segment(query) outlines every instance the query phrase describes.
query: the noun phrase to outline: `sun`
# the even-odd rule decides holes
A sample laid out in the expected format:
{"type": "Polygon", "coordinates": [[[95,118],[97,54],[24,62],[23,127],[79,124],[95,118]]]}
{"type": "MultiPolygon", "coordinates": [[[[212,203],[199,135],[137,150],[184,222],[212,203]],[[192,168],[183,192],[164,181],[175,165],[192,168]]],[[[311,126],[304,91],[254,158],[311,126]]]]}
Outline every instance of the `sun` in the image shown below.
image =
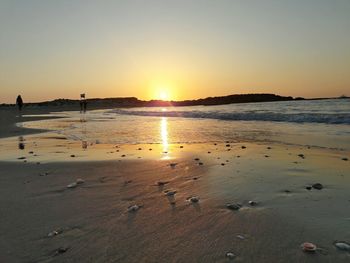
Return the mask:
{"type": "Polygon", "coordinates": [[[165,101],[169,100],[170,97],[168,92],[165,90],[161,90],[159,93],[159,99],[165,101]]]}

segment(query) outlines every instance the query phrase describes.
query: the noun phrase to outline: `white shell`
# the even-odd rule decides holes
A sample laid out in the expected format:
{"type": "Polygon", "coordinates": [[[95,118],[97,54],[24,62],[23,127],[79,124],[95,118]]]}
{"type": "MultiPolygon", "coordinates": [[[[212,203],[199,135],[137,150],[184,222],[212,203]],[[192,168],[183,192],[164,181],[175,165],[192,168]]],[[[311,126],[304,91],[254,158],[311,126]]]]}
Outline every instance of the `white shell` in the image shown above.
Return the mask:
{"type": "Polygon", "coordinates": [[[78,183],[74,182],[72,183],[68,185],[67,184],[67,188],[73,188],[77,187],[77,184],[78,183]]]}
{"type": "Polygon", "coordinates": [[[336,245],[334,246],[341,250],[343,250],[350,251],[350,245],[344,242],[337,242],[333,244],[336,245]]]}
{"type": "Polygon", "coordinates": [[[81,184],[85,182],[83,179],[79,178],[76,180],[77,185],[78,184],[81,184]]]}
{"type": "Polygon", "coordinates": [[[128,207],[128,212],[134,212],[140,209],[140,206],[136,205],[133,205],[128,207]]]}
{"type": "Polygon", "coordinates": [[[57,231],[53,231],[49,233],[48,232],[48,237],[52,237],[59,234],[59,232],[57,231]]]}
{"type": "Polygon", "coordinates": [[[233,259],[237,256],[235,254],[231,252],[227,252],[226,255],[226,257],[230,259],[233,259]]]}

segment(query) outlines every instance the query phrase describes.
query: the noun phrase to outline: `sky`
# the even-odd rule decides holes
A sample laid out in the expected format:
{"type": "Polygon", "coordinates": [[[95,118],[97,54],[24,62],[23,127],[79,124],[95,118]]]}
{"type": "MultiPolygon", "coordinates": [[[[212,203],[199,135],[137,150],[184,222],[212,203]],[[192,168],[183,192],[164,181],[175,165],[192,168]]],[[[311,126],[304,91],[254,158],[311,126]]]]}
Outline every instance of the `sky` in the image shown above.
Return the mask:
{"type": "Polygon", "coordinates": [[[331,97],[350,94],[350,0],[174,0],[74,1],[0,0],[0,103],[13,103],[19,93],[25,101],[41,101],[62,98],[78,99],[80,93],[86,93],[88,98],[97,97],[137,97],[141,99],[164,99],[181,100],[242,93],[273,93],[286,96],[319,97],[331,97]]]}

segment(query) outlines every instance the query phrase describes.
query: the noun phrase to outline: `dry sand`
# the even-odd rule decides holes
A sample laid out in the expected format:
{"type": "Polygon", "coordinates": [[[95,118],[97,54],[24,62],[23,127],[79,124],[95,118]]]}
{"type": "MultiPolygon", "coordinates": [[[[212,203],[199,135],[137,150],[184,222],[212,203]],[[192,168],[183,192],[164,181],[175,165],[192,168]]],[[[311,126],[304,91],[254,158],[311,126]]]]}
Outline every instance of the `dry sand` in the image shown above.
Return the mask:
{"type": "Polygon", "coordinates": [[[213,144],[171,145],[167,154],[162,153],[162,145],[89,145],[87,149],[82,149],[80,142],[74,142],[50,135],[34,135],[26,137],[25,150],[19,150],[17,138],[1,139],[0,164],[0,262],[321,262],[350,262],[350,253],[337,250],[332,243],[336,240],[350,241],[350,163],[341,159],[350,155],[347,151],[280,145],[271,145],[252,143],[232,143],[220,142],[213,144]],[[322,249],[310,254],[302,252],[300,245],[306,241],[314,243],[322,249]],[[227,202],[242,203],[242,208],[236,212],[226,208],[227,202]],[[84,179],[83,183],[72,189],[66,187],[79,178],[84,179]],[[322,183],[324,188],[320,190],[304,188],[315,183],[322,183]],[[128,213],[128,207],[135,204],[142,207],[136,211],[128,213]],[[199,197],[199,203],[191,203],[187,199],[192,196],[199,197]],[[166,190],[178,191],[173,197],[164,195],[166,190]],[[232,261],[226,257],[226,252],[233,252],[236,256],[232,261]],[[257,206],[248,205],[250,200],[257,201],[257,206]],[[57,235],[47,237],[51,231],[57,231],[57,235]],[[163,186],[156,185],[158,181],[168,182],[163,186]],[[178,163],[172,168],[170,163],[178,163]],[[304,159],[297,154],[304,154],[304,159]]]}

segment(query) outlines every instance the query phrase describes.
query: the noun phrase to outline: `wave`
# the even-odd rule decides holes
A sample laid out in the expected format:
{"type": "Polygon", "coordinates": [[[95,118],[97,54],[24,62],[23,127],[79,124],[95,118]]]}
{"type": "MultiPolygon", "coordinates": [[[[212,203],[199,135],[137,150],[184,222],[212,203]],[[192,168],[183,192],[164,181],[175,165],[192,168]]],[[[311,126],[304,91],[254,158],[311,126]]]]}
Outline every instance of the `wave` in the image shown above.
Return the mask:
{"type": "Polygon", "coordinates": [[[335,124],[350,124],[350,114],[346,113],[334,113],[330,114],[322,113],[288,113],[266,112],[228,112],[206,111],[198,111],[194,110],[190,111],[142,111],[128,110],[117,109],[110,111],[113,113],[124,115],[146,116],[165,117],[179,117],[184,118],[207,119],[227,120],[238,121],[263,121],[282,122],[305,123],[312,123],[335,124]]]}

